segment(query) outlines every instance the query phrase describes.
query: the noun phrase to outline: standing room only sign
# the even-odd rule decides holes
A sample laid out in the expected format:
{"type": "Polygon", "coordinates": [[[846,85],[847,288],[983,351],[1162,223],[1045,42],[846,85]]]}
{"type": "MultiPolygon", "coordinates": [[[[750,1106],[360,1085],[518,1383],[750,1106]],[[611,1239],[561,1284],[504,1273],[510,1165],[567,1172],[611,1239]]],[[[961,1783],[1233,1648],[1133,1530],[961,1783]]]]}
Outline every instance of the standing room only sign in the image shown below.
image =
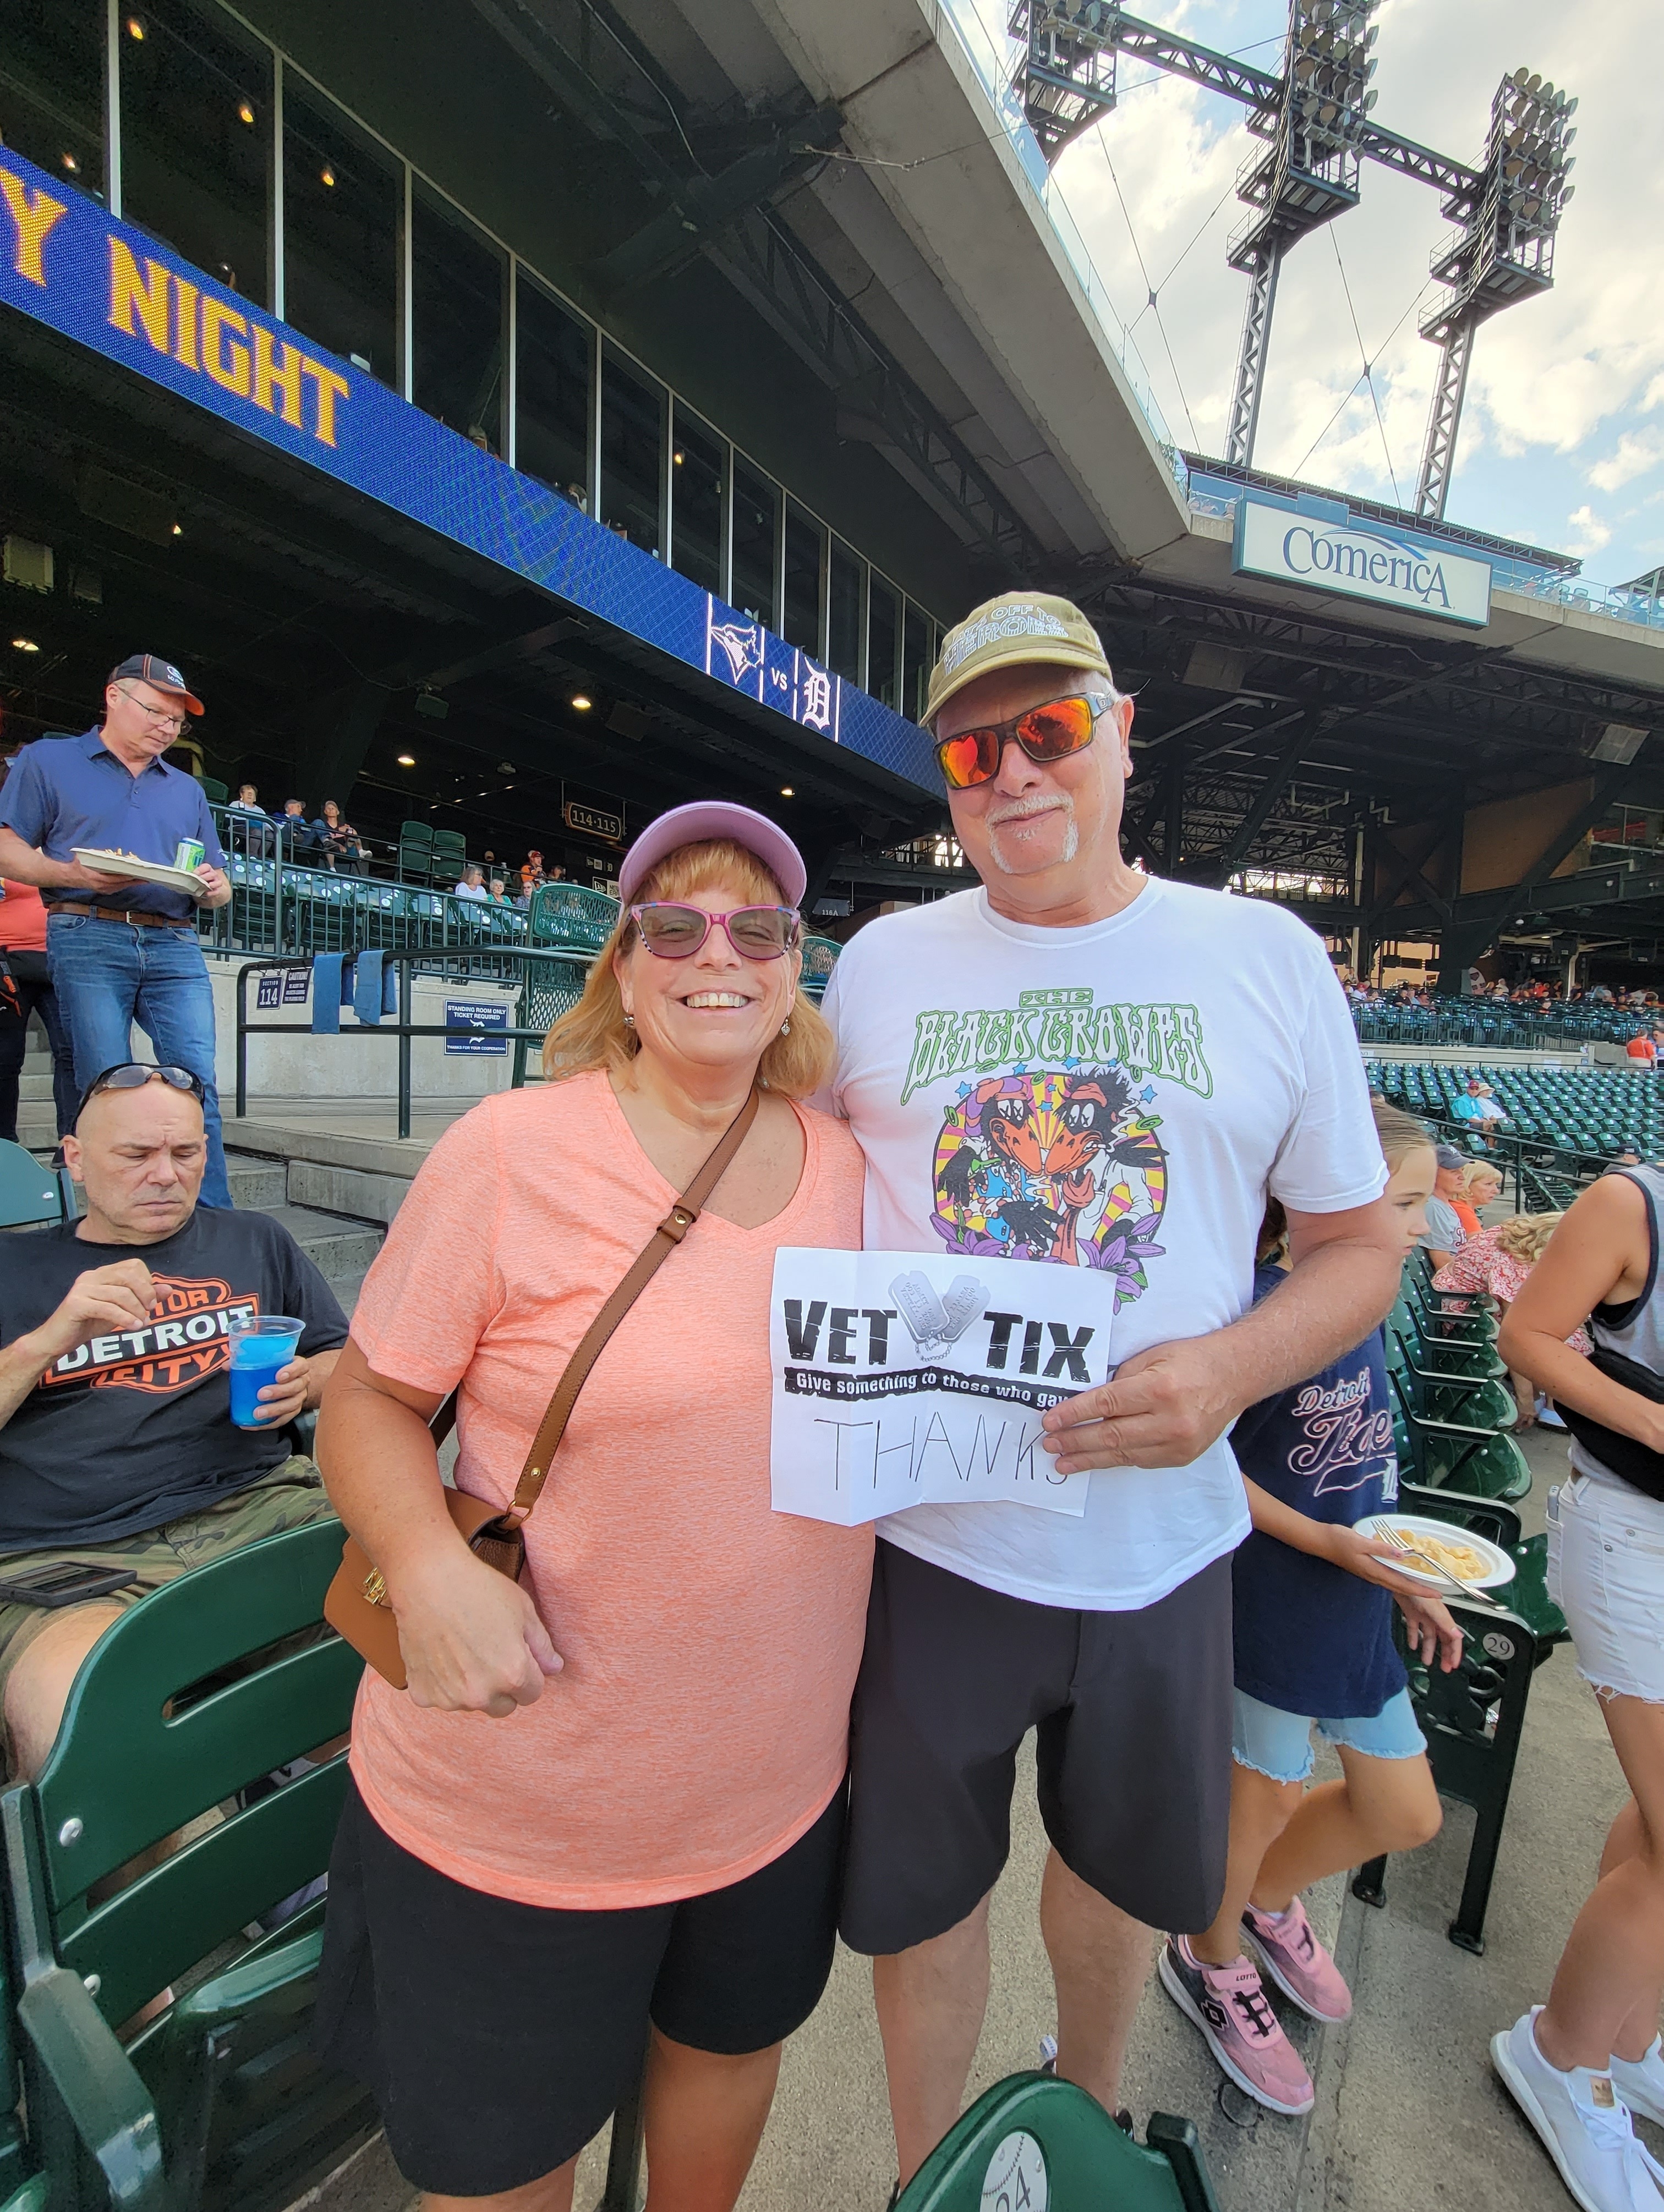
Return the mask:
{"type": "Polygon", "coordinates": [[[770,1318],[772,1377],[771,1496],[775,1510],[851,1526],[915,1504],[1009,1501],[1077,1516],[1085,1511],[1090,1474],[1061,1476],[1041,1443],[1043,1415],[1056,1404],[1108,1380],[1114,1279],[1090,1271],[996,1258],[936,1257],[923,1253],[783,1249],[777,1255],[770,1318]]]}

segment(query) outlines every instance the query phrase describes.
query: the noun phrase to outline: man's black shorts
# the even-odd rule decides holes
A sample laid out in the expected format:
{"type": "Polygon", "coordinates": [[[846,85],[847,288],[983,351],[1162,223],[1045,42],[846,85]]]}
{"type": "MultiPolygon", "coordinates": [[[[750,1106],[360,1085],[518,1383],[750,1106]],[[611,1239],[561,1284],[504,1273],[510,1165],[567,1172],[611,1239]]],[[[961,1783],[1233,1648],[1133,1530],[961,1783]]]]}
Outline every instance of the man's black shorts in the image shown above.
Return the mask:
{"type": "Polygon", "coordinates": [[[832,1967],[844,1798],[843,1788],[806,1834],[767,1866],[723,1889],[653,1906],[588,1911],[543,1908],[477,1892],[438,1871],[387,1837],[350,1787],[333,1852],[314,2041],[322,2056],[373,2087],[394,2160],[408,2182],[431,2192],[473,2197],[517,2188],[562,2166],[597,2133],[635,2081],[651,2021],[671,2041],[733,2056],[765,2049],[793,2033],[817,2005],[832,1967]]]}
{"type": "Polygon", "coordinates": [[[1222,1894],[1229,1818],[1233,1682],[1230,1559],[1227,1555],[1143,1611],[1102,1612],[1047,1607],[990,1590],[879,1540],[866,1639],[852,1714],[851,1801],[840,1933],[855,1951],[887,1955],[938,1936],[962,1921],[992,1887],[1007,1860],[1017,1747],[1030,1727],[1038,1729],[1038,1802],[1049,1839],[1070,1871],[1132,1917],[1154,1927],[1194,1933],[1212,1923],[1222,1894]]]}

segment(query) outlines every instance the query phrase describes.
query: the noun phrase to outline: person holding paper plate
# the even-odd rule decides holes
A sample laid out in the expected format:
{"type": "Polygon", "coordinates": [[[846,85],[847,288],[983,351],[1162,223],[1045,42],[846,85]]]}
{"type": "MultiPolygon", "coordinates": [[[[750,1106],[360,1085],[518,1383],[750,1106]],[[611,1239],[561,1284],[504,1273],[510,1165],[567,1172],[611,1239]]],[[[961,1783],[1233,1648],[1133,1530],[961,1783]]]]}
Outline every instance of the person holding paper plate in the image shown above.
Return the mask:
{"type": "Polygon", "coordinates": [[[82,1091],[107,1069],[130,1060],[134,1022],[150,1037],[157,1060],[185,1066],[199,1082],[208,1150],[199,1203],[205,1207],[231,1207],[216,1080],[214,1000],[196,927],[196,908],[227,904],[233,890],[202,784],[162,757],[203,708],[177,667],[155,655],[137,653],[114,668],[105,688],[103,720],[80,737],[45,736],[19,751],[0,794],[0,874],[40,887],[47,907],[47,955],[52,980],[73,1048],[76,1083],[82,1091]],[[119,866],[99,868],[76,854],[108,854],[119,866]]]}
{"type": "Polygon", "coordinates": [[[1051,1844],[1040,1916],[1058,1990],[1058,2069],[1113,2109],[1124,2046],[1161,1928],[1193,1933],[1214,1921],[1223,1890],[1229,1793],[1232,1699],[1231,1556],[1250,1524],[1226,1432],[1246,1407],[1316,1372],[1368,1335],[1392,1304],[1400,1263],[1361,1062],[1346,1003],[1320,940],[1284,908],[1145,876],[1122,859],[1118,840],[1133,714],[1088,619],[1069,601],[1022,591],[987,601],[945,637],[926,703],[956,838],[983,886],[871,922],[843,952],[824,1001],[838,1046],[831,1097],[867,1156],[866,1245],[1076,1273],[1114,1305],[1113,1377],[1077,1390],[1042,1416],[1057,1472],[1090,1483],[1078,1516],[1013,1501],[917,1504],[880,1521],[868,1642],[852,1717],[850,1838],[842,1933],[874,1966],[903,2184],[956,2118],[987,2001],[987,1899],[1006,1858],[1017,1746],[1037,1727],[1040,1809],[1051,1844]],[[1293,1265],[1283,1286],[1252,1306],[1256,1237],[1270,1196],[1286,1209],[1293,1265]]]}
{"type": "Polygon", "coordinates": [[[804,862],[782,830],[745,808],[713,802],[674,809],[635,841],[620,871],[621,919],[578,1004],[549,1033],[546,1085],[487,1098],[436,1143],[365,1283],[319,1432],[319,1462],[356,1547],[338,1621],[373,1660],[355,1716],[350,1794],[332,1862],[320,2015],[328,2051],[375,2087],[395,2159],[434,2212],[457,2201],[567,2212],[576,2156],[625,2095],[649,2046],[646,2137],[655,2200],[717,2208],[737,2197],[767,2117],[783,2041],[818,2002],[833,1955],[850,1693],[861,1651],[873,1536],[771,1510],[769,1304],[777,1249],[859,1244],[862,1164],[846,1128],[797,1103],[823,1080],[832,1054],[825,1024],[798,992],[804,862]],[[456,1389],[461,1449],[449,1508],[428,1422],[456,1389]],[[487,1548],[472,1553],[459,1528],[497,1508],[487,1548]]]}

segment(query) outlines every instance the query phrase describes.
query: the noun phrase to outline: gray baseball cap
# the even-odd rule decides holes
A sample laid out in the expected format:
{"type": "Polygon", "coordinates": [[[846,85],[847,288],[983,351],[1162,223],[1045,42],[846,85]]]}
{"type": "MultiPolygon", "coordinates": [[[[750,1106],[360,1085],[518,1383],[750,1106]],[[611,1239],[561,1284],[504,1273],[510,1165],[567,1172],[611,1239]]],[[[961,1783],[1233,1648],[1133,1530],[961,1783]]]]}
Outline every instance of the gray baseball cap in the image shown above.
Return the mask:
{"type": "Polygon", "coordinates": [[[1466,1156],[1453,1146],[1442,1143],[1435,1146],[1435,1158],[1438,1168],[1446,1170],[1459,1170],[1466,1164],[1466,1156]]]}

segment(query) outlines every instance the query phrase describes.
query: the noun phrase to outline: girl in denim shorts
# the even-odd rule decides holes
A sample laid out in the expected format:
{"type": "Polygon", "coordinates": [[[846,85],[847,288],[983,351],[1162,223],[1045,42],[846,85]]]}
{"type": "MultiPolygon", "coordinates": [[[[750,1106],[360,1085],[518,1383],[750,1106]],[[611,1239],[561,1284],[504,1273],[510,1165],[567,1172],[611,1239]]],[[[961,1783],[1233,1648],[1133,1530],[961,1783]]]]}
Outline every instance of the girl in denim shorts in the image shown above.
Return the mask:
{"type": "MultiPolygon", "coordinates": [[[[1289,2115],[1311,2110],[1314,2086],[1265,1995],[1261,1970],[1309,2017],[1332,2023],[1350,2014],[1350,1991],[1305,1915],[1299,1893],[1329,1875],[1429,1839],[1440,1828],[1442,1811],[1392,1632],[1393,1600],[1405,1612],[1411,1648],[1448,1669],[1460,1660],[1462,1635],[1444,1607],[1374,1556],[1357,1524],[1396,1503],[1399,1482],[1381,1331],[1311,1379],[1247,1409],[1230,1437],[1245,1479],[1255,1529],[1234,1559],[1235,1686],[1229,1854],[1222,1909],[1204,1934],[1168,1936],[1159,1965],[1163,1986],[1199,2029],[1225,2075],[1264,2106],[1289,2115]],[[1313,1723],[1338,1753],[1344,1778],[1311,1787],[1313,1723]]],[[[1375,1121],[1390,1176],[1385,1192],[1407,1254],[1421,1232],[1436,1165],[1426,1127],[1376,1098],[1375,1121]]],[[[1276,1289],[1289,1265],[1285,1224],[1274,1200],[1262,1231],[1255,1300],[1276,1289]]]]}

